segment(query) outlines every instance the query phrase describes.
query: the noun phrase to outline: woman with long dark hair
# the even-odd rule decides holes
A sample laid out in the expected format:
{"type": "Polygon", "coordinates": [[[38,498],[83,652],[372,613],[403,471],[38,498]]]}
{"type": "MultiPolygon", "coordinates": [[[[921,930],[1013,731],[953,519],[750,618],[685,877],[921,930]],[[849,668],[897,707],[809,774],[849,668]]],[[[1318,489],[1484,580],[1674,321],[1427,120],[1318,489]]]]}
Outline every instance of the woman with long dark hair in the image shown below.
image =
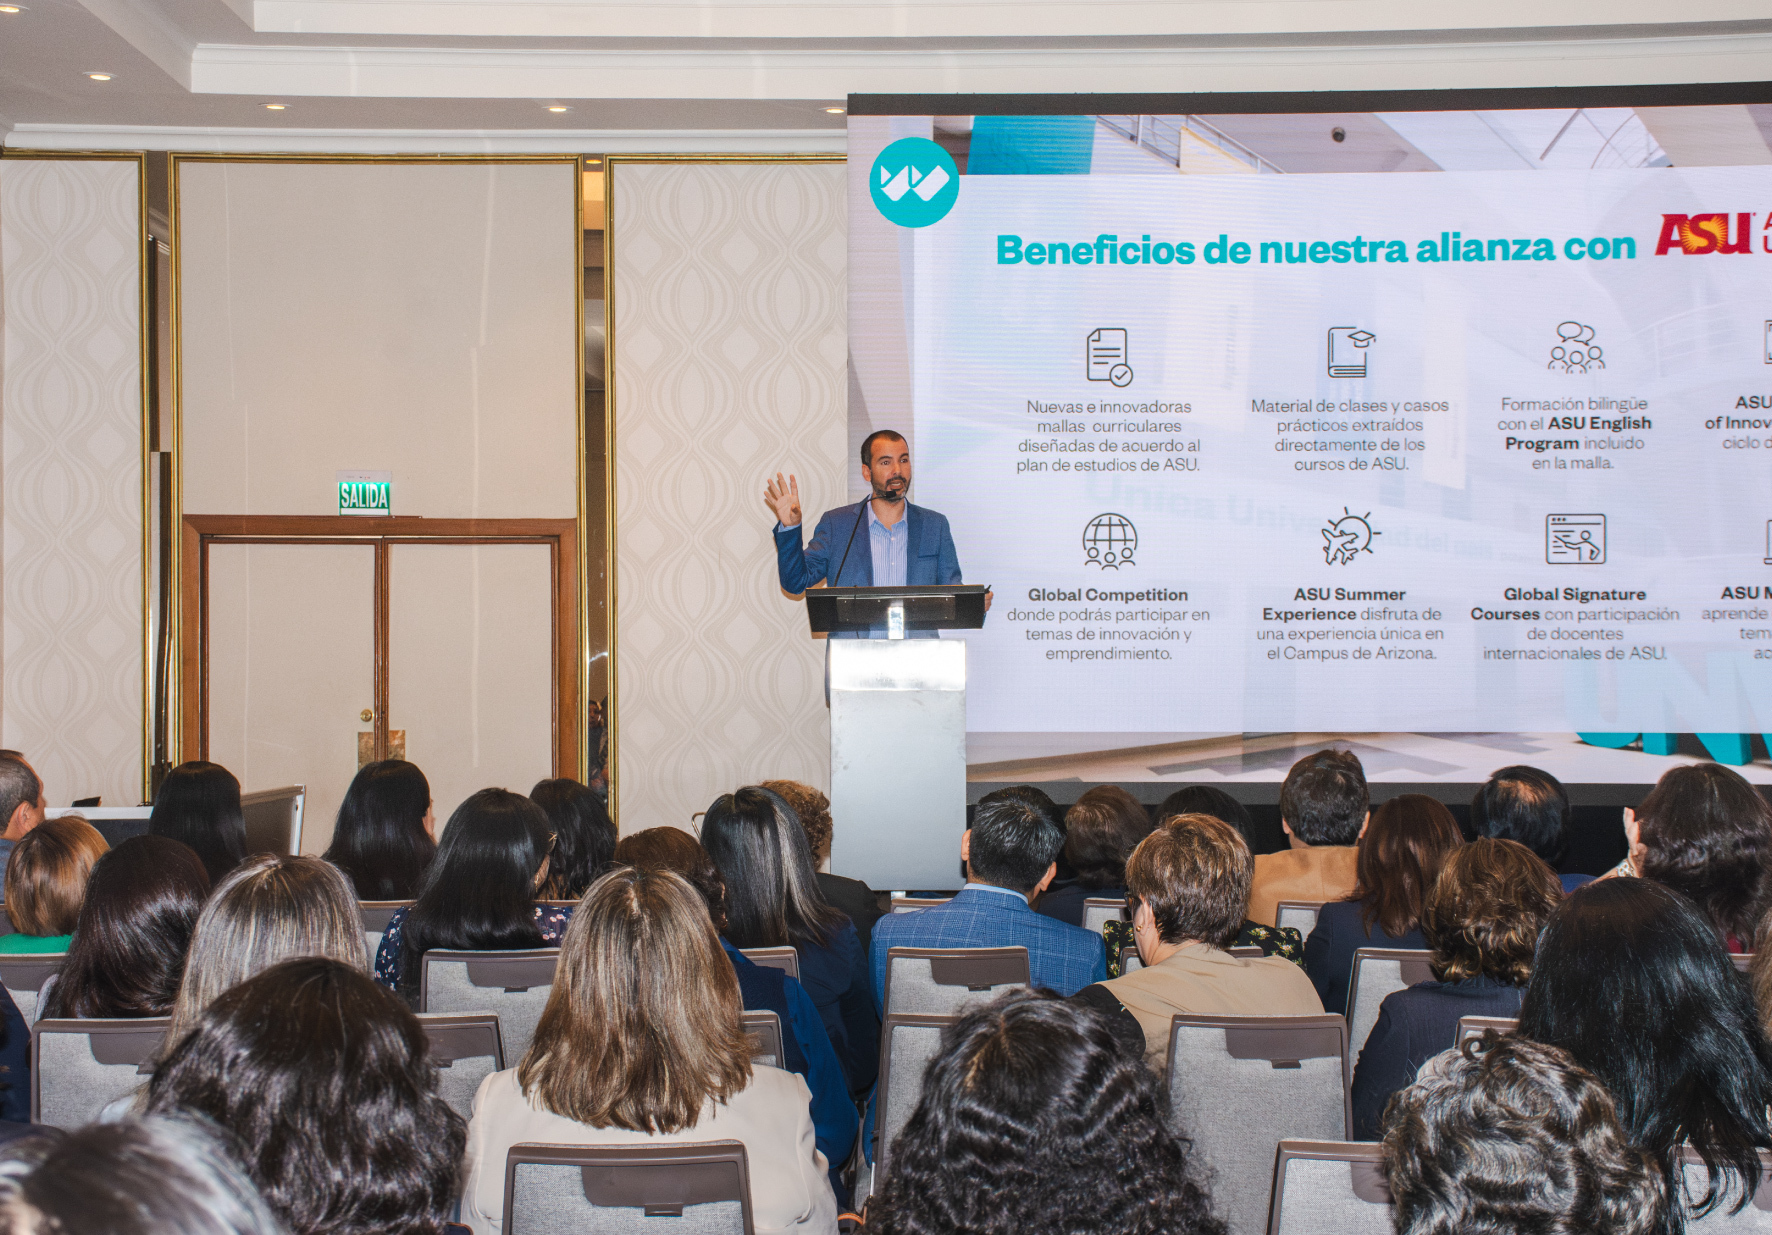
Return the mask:
{"type": "Polygon", "coordinates": [[[489,787],[472,795],[450,816],[431,867],[412,907],[392,914],[375,961],[376,979],[413,1002],[417,1000],[422,955],[429,950],[512,950],[557,946],[572,910],[537,904],[538,891],[547,878],[552,835],[545,812],[528,798],[505,789],[489,787]]]}
{"type": "Polygon", "coordinates": [[[438,1094],[425,1030],[409,1010],[355,967],[321,957],[303,957],[272,966],[219,995],[158,1065],[145,1095],[149,1115],[201,1115],[231,1134],[238,1159],[294,1235],[442,1235],[453,1209],[466,1133],[465,1123],[438,1094]]]}
{"type": "Polygon", "coordinates": [[[1570,894],[1553,912],[1541,938],[1519,1016],[1521,1036],[1563,1049],[1604,1083],[1617,1104],[1620,1122],[1631,1141],[1655,1157],[1670,1192],[1669,1231],[1678,1235],[1687,1219],[1726,1204],[1738,1209],[1752,1197],[1762,1175],[1757,1149],[1772,1148],[1772,1047],[1760,1025],[1745,979],[1738,974],[1709,920],[1688,899],[1648,879],[1614,879],[1595,882],[1570,894]],[[1695,1201],[1680,1184],[1682,1145],[1697,1151],[1709,1171],[1708,1187],[1695,1201]]]}
{"type": "Polygon", "coordinates": [[[167,774],[155,796],[147,834],[182,842],[196,853],[214,884],[241,862],[247,851],[239,781],[226,768],[212,762],[192,761],[180,765],[167,774]]]}
{"type": "Polygon", "coordinates": [[[340,806],[331,843],[323,856],[347,876],[358,900],[412,900],[436,852],[434,811],[428,782],[421,769],[408,761],[391,759],[373,762],[362,767],[353,779],[340,806]]]}
{"type": "Polygon", "coordinates": [[[42,1017],[143,1018],[169,1015],[176,1001],[193,932],[211,883],[201,862],[187,845],[158,836],[139,836],[124,841],[97,861],[90,878],[66,959],[39,1012],[42,1017]]]}
{"type": "Polygon", "coordinates": [[[1707,762],[1668,770],[1636,810],[1623,812],[1630,853],[1614,874],[1637,874],[1683,894],[1703,911],[1733,953],[1752,949],[1756,927],[1772,888],[1772,809],[1757,789],[1729,767],[1707,762]]]}
{"type": "Polygon", "coordinates": [[[1328,1013],[1346,1014],[1353,954],[1361,947],[1427,950],[1428,943],[1420,928],[1423,909],[1443,862],[1463,841],[1453,814],[1438,800],[1421,794],[1402,794],[1375,808],[1358,841],[1356,889],[1347,900],[1322,905],[1315,927],[1305,943],[1304,965],[1328,1013]]]}
{"type": "Polygon", "coordinates": [[[921,1100],[890,1150],[890,1169],[870,1208],[868,1230],[879,1235],[943,1235],[962,1230],[975,1235],[1215,1235],[1223,1231],[1189,1162],[1189,1143],[1168,1126],[1166,1090],[1137,1056],[1124,1053],[1104,1014],[1039,993],[1018,989],[964,1016],[943,1033],[941,1049],[924,1076],[921,1100]]]}
{"type": "Polygon", "coordinates": [[[873,1005],[868,960],[851,920],[826,902],[816,882],[806,836],[785,799],[769,790],[750,785],[716,799],[705,814],[700,837],[727,887],[725,937],[738,949],[793,946],[799,958],[799,980],[816,1005],[832,1045],[842,1063],[852,1092],[865,1092],[873,1083],[878,1067],[878,1022],[873,1005]]]}
{"type": "Polygon", "coordinates": [[[601,798],[585,785],[571,778],[563,777],[539,781],[528,795],[547,814],[556,837],[550,860],[550,875],[542,890],[544,900],[579,900],[597,878],[610,868],[618,835],[601,798]]]}

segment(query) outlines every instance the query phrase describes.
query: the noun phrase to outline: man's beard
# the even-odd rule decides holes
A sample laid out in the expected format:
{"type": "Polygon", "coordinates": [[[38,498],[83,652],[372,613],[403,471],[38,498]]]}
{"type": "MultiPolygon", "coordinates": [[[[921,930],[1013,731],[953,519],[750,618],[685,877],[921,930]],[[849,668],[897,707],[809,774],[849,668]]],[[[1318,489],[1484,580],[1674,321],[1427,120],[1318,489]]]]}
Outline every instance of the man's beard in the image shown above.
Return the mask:
{"type": "Polygon", "coordinates": [[[901,486],[895,489],[872,485],[873,499],[891,502],[900,502],[904,501],[908,492],[908,482],[904,482],[901,486]]]}

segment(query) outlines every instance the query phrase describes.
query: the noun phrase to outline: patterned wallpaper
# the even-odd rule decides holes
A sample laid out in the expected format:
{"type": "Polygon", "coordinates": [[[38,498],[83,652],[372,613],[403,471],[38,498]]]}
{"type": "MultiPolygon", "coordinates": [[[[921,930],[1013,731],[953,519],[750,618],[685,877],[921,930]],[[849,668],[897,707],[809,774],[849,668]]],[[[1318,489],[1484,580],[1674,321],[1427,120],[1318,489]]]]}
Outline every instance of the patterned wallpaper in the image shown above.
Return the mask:
{"type": "Polygon", "coordinates": [[[778,470],[796,472],[808,520],[846,500],[846,253],[844,171],[842,164],[616,163],[612,171],[617,615],[617,808],[623,833],[663,824],[691,828],[691,815],[739,785],[781,776],[829,788],[829,724],[823,697],[823,645],[808,635],[804,605],[779,591],[764,483],[778,470]]]}
{"type": "Polygon", "coordinates": [[[74,797],[102,795],[106,805],[133,805],[142,797],[142,503],[139,281],[138,163],[132,161],[10,160],[0,163],[0,281],[3,285],[3,376],[0,380],[0,490],[0,745],[23,750],[43,777],[50,805],[65,805],[74,797]]]}

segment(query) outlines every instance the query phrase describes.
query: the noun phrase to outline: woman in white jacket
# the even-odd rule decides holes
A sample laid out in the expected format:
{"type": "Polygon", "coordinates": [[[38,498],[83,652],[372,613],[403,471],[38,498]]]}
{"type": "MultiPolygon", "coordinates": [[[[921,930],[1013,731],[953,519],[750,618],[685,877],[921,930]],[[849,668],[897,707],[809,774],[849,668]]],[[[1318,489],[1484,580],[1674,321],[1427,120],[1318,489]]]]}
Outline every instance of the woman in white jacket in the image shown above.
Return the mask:
{"type": "Polygon", "coordinates": [[[600,879],[581,902],[564,937],[554,987],[528,1051],[517,1067],[486,1077],[476,1096],[468,1137],[462,1218],[479,1235],[498,1235],[503,1221],[505,1156],[513,1144],[668,1144],[732,1139],[746,1145],[756,1235],[787,1232],[827,1235],[836,1229],[836,1208],[823,1155],[817,1151],[807,1086],[796,1074],[753,1063],[740,1020],[741,1002],[732,966],[723,953],[702,898],[673,872],[619,868],[600,879]]]}

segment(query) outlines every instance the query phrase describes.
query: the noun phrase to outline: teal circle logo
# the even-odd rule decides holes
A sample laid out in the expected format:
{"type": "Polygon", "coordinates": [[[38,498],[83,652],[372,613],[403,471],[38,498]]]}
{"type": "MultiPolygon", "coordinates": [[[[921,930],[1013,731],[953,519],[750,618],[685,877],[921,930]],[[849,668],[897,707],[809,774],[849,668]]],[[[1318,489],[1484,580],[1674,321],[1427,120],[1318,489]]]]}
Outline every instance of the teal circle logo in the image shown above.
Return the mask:
{"type": "Polygon", "coordinates": [[[960,178],[956,164],[944,149],[931,140],[913,137],[901,139],[887,146],[875,160],[870,173],[870,189],[875,206],[885,218],[898,226],[920,228],[936,223],[948,214],[957,199],[960,178]]]}

